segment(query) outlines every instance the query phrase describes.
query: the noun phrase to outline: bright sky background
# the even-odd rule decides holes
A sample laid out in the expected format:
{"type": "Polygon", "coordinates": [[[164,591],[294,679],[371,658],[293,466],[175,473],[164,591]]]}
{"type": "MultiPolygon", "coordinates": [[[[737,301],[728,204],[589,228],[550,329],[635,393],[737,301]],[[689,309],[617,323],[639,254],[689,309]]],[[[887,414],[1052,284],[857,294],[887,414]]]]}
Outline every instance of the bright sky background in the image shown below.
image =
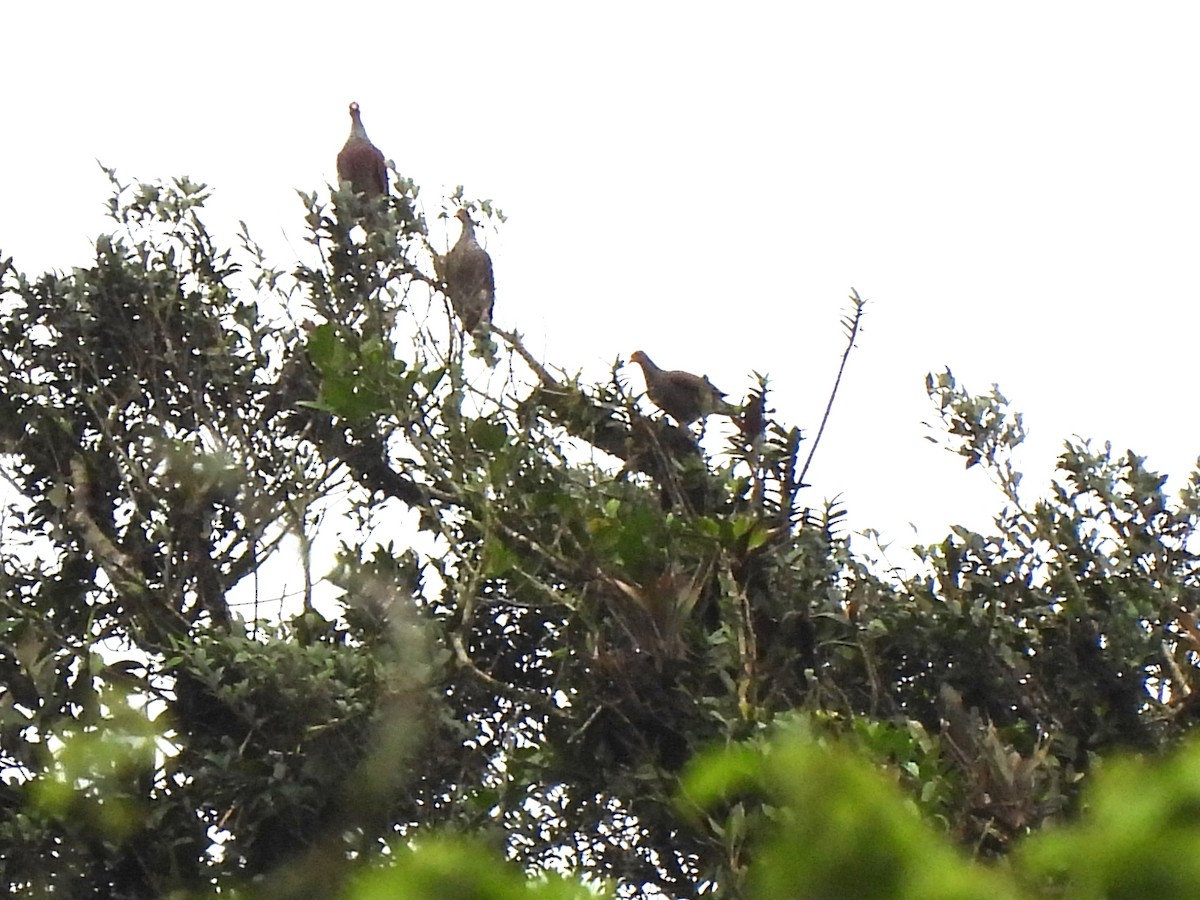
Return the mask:
{"type": "Polygon", "coordinates": [[[601,377],[614,357],[644,348],[661,366],[705,373],[735,397],[745,392],[752,370],[771,373],[779,415],[815,434],[843,346],[840,322],[851,286],[870,300],[866,324],[810,481],[810,503],[841,493],[855,528],[876,527],[899,545],[940,538],[951,521],[984,527],[997,503],[984,475],[924,441],[924,374],[948,365],[976,393],[998,382],[1032,432],[1023,456],[1027,490],[1041,492],[1063,438],[1074,433],[1136,449],[1180,486],[1200,448],[1196,409],[1200,222],[1200,7],[1187,3],[1041,3],[375,3],[305,4],[42,3],[6,7],[0,69],[6,135],[0,145],[0,252],[29,274],[86,263],[104,220],[107,186],[96,159],[132,180],[188,175],[216,188],[208,223],[230,244],[239,218],[285,269],[303,246],[302,206],[294,190],[325,189],[348,129],[347,103],[356,99],[373,142],[420,186],[429,212],[456,183],[505,209],[509,223],[485,236],[497,270],[496,324],[522,331],[530,348],[557,365],[601,377]]]}

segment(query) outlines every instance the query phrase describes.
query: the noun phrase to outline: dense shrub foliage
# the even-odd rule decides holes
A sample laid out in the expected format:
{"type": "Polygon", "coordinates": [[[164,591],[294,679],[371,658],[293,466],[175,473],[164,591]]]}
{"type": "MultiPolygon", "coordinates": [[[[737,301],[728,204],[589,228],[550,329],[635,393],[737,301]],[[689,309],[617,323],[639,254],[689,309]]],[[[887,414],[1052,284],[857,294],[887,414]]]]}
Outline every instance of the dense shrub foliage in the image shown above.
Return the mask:
{"type": "MultiPolygon", "coordinates": [[[[1146,771],[1111,757],[1169,752],[1192,727],[1200,636],[1196,544],[1200,474],[1174,497],[1140,457],[1079,441],[1066,445],[1047,496],[1030,500],[1010,457],[1024,430],[998,391],[974,397],[946,372],[928,379],[945,447],[994,478],[1002,507],[989,534],[954,527],[906,574],[871,563],[803,480],[813,447],[799,428],[774,420],[762,378],[733,422],[714,418],[702,439],[651,411],[621,367],[594,383],[534,357],[505,325],[463,337],[446,311],[416,187],[403,179],[389,198],[306,197],[310,248],[289,271],[275,270],[246,233],[228,250],[204,228],[202,184],[122,185],[113,173],[112,232],[98,239],[93,265],[32,278],[1,262],[0,443],[7,492],[0,599],[0,873],[14,896],[255,896],[737,896],[766,897],[1189,896],[1200,837],[1188,817],[1200,755],[1186,750],[1146,771]],[[334,560],[313,553],[313,543],[335,518],[344,538],[334,560]],[[271,571],[293,573],[286,592],[271,571]]],[[[450,199],[495,226],[503,216],[460,193],[450,199]]],[[[847,353],[864,310],[855,294],[847,318],[847,353]]]]}

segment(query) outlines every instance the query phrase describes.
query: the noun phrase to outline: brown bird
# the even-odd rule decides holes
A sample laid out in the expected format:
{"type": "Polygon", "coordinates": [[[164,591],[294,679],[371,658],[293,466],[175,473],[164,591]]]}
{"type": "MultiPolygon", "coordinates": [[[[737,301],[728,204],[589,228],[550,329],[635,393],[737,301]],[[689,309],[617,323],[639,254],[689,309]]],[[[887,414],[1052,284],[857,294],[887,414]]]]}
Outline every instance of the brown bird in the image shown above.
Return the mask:
{"type": "Polygon", "coordinates": [[[683,426],[714,413],[725,415],[736,415],[737,409],[723,399],[726,395],[706,378],[678,370],[663,371],[641,350],[632,353],[631,360],[642,367],[646,383],[646,391],[651,401],[683,426]]]}
{"type": "Polygon", "coordinates": [[[441,268],[452,305],[466,332],[473,332],[480,322],[486,319],[490,324],[494,302],[494,278],[491,258],[474,237],[474,224],[467,209],[459,209],[456,216],[462,224],[462,232],[458,241],[441,260],[441,268]]]}
{"type": "Polygon", "coordinates": [[[349,182],[354,192],[372,198],[386,193],[388,188],[388,176],[386,163],[382,152],[370,141],[362,124],[360,107],[353,101],[348,107],[352,123],[349,137],[337,157],[337,169],[339,182],[349,182]]]}

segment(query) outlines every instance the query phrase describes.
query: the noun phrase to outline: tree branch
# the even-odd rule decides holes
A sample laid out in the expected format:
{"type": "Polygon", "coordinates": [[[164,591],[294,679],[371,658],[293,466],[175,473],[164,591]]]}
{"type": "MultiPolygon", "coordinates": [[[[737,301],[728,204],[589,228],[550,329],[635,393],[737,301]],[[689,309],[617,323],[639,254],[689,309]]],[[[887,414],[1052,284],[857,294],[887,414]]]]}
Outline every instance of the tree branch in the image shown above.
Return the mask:
{"type": "Polygon", "coordinates": [[[842,357],[836,378],[817,434],[813,441],[806,461],[797,481],[798,486],[803,486],[805,476],[810,466],[830,416],[834,401],[844,373],[850,353],[854,346],[860,328],[866,301],[860,298],[857,291],[852,288],[851,299],[853,306],[852,314],[842,320],[847,332],[847,345],[842,357]]]}

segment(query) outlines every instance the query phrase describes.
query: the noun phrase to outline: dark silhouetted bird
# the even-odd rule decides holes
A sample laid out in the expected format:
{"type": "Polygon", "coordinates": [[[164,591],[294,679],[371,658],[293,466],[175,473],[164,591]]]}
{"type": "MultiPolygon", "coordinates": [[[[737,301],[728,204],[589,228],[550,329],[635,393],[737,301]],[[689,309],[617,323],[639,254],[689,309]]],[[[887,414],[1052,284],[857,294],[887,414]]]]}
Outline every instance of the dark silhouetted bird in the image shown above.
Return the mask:
{"type": "Polygon", "coordinates": [[[388,188],[388,175],[385,159],[381,151],[370,141],[362,124],[360,107],[353,102],[348,106],[352,122],[350,135],[337,157],[337,169],[339,182],[348,182],[354,191],[372,198],[386,193],[388,188]]]}
{"type": "Polygon", "coordinates": [[[641,350],[632,353],[631,360],[642,367],[646,383],[646,391],[651,401],[681,425],[688,425],[696,420],[711,414],[736,415],[738,409],[724,400],[725,394],[704,377],[677,370],[662,370],[641,350]]]}
{"type": "Polygon", "coordinates": [[[494,300],[494,278],[491,258],[478,242],[474,233],[474,224],[467,209],[461,209],[455,214],[462,224],[462,232],[458,241],[441,260],[439,268],[446,283],[452,306],[459,318],[465,331],[473,332],[481,321],[491,322],[494,300]]]}

